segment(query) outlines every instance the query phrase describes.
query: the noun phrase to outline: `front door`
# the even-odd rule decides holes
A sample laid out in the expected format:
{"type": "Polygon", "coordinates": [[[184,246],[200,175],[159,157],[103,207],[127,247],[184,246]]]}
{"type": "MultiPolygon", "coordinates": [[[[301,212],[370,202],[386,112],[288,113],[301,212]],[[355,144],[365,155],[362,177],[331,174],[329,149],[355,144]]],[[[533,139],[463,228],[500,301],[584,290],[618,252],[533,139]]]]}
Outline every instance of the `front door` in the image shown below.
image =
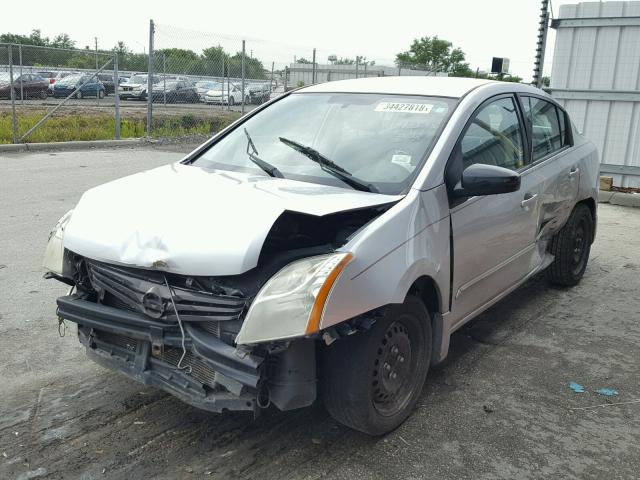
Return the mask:
{"type": "MultiPolygon", "coordinates": [[[[537,171],[525,169],[529,159],[525,132],[521,113],[514,97],[510,95],[503,95],[484,103],[474,114],[461,137],[450,162],[461,162],[455,169],[449,165],[448,170],[460,172],[473,163],[491,164],[521,172],[521,186],[518,191],[504,194],[472,197],[451,205],[453,249],[452,315],[454,322],[460,322],[522,279],[540,264],[540,257],[535,251],[535,242],[540,194],[539,190],[542,180],[537,171]]],[[[449,183],[456,180],[448,178],[449,183]]]]}

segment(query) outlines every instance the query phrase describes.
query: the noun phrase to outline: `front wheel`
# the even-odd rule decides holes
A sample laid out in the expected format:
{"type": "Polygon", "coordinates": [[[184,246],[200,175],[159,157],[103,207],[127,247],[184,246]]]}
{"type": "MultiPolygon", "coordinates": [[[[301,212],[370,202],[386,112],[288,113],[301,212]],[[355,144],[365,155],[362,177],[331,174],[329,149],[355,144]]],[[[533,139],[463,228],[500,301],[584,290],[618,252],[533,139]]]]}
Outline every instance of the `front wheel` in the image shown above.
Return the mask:
{"type": "Polygon", "coordinates": [[[551,283],[562,286],[574,286],[580,281],[586,269],[592,241],[594,219],[589,208],[584,204],[577,204],[563,228],[552,238],[549,248],[550,253],[554,256],[554,260],[546,270],[546,274],[551,283]]]}
{"type": "Polygon", "coordinates": [[[331,416],[340,422],[356,430],[372,435],[382,435],[395,429],[410,415],[422,390],[429,366],[432,348],[432,333],[429,313],[422,302],[414,296],[408,296],[403,304],[389,305],[383,317],[377,320],[372,329],[336,341],[323,350],[323,364],[324,368],[322,384],[324,403],[331,416]]]}

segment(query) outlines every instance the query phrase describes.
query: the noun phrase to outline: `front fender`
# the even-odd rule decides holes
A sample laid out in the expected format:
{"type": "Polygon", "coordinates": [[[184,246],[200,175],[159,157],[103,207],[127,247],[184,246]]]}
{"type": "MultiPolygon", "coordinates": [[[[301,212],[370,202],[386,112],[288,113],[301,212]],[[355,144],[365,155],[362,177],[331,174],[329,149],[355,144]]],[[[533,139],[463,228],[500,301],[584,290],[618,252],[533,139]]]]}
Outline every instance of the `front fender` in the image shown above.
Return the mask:
{"type": "Polygon", "coordinates": [[[445,187],[442,185],[427,191],[413,190],[401,201],[367,227],[342,248],[353,253],[354,259],[344,270],[334,285],[324,309],[321,328],[326,328],[390,303],[402,303],[415,279],[426,275],[433,279],[440,291],[442,298],[447,299],[449,295],[450,267],[448,206],[445,187]]]}

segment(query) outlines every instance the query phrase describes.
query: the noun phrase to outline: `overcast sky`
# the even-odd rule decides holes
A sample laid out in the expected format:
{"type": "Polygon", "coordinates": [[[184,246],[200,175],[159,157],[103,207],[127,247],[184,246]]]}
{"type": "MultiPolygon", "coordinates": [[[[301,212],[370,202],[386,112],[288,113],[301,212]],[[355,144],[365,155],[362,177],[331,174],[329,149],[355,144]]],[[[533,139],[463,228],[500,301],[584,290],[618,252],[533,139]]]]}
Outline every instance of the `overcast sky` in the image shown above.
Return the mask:
{"type": "MultiPolygon", "coordinates": [[[[508,57],[511,62],[511,72],[528,80],[531,76],[540,9],[540,0],[430,0],[357,1],[337,0],[322,0],[313,2],[248,0],[232,1],[191,0],[182,2],[115,0],[98,2],[93,10],[90,2],[72,3],[32,0],[23,7],[9,0],[0,19],[0,32],[27,33],[38,27],[44,36],[52,37],[61,32],[67,33],[77,42],[77,46],[93,45],[96,36],[100,48],[110,48],[121,39],[133,50],[141,52],[148,42],[148,26],[150,17],[159,25],[157,42],[160,47],[175,47],[199,49],[212,43],[220,43],[228,49],[240,48],[238,39],[247,38],[247,51],[268,65],[272,60],[279,66],[292,61],[294,55],[310,58],[312,48],[317,47],[317,61],[324,64],[329,54],[352,58],[360,54],[380,64],[392,65],[396,54],[407,49],[415,37],[436,35],[448,40],[464,51],[472,68],[489,69],[492,56],[508,57]],[[189,30],[207,34],[198,35],[189,30]]],[[[554,36],[551,30],[544,72],[550,73],[554,36]]],[[[552,4],[556,16],[560,4],[577,2],[556,0],[552,4]]]]}

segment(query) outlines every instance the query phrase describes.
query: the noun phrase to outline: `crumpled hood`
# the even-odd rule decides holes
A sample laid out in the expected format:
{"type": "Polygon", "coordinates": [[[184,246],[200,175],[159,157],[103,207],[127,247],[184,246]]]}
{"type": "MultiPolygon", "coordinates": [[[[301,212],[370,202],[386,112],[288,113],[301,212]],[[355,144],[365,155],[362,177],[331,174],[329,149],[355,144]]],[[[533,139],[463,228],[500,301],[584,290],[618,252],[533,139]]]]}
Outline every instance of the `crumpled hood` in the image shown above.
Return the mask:
{"type": "Polygon", "coordinates": [[[173,164],[123,178],[89,190],[82,196],[65,230],[63,247],[86,257],[105,262],[164,270],[182,274],[211,276],[240,274],[256,266],[263,242],[276,219],[286,210],[320,216],[336,212],[390,203],[399,200],[402,196],[390,196],[258,175],[218,170],[214,171],[188,165],[173,164]]]}

